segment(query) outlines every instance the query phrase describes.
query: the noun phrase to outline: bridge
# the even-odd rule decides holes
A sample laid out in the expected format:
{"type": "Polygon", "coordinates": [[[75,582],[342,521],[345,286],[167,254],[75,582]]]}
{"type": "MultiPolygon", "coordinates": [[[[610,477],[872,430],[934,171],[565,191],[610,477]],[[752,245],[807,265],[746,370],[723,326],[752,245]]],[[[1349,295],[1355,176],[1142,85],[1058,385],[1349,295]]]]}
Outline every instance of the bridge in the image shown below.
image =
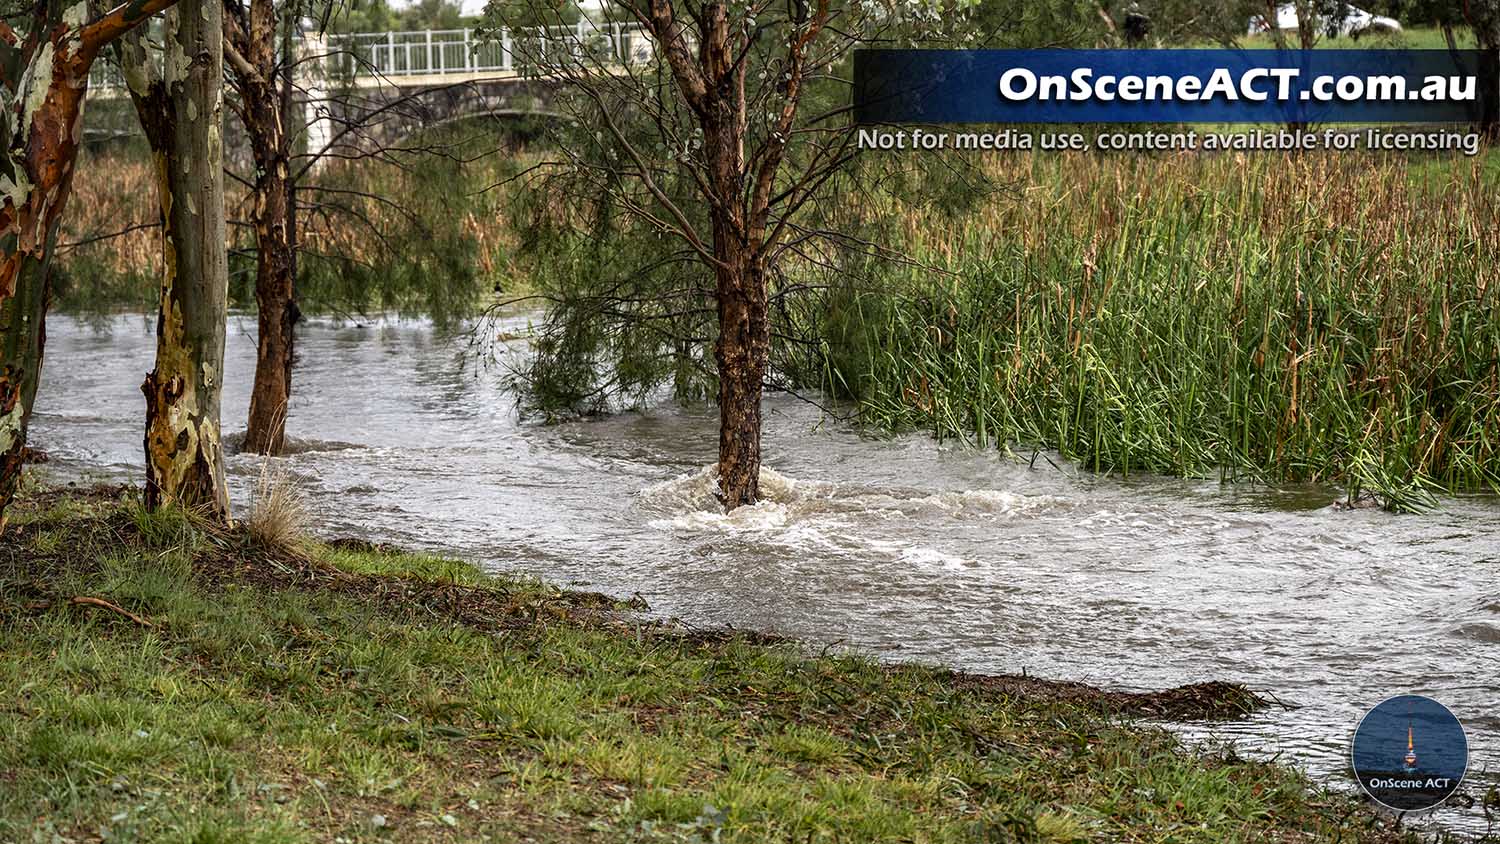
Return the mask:
{"type": "Polygon", "coordinates": [[[356,86],[431,86],[520,77],[533,78],[550,76],[561,62],[586,59],[605,65],[641,64],[649,61],[653,54],[651,42],[637,23],[596,23],[584,17],[575,26],[489,31],[466,29],[347,34],[300,41],[303,52],[316,58],[317,69],[329,80],[340,80],[356,86]]]}
{"type": "MultiPolygon", "coordinates": [[[[518,29],[463,29],[303,35],[294,40],[296,97],[302,104],[307,149],[314,152],[349,139],[345,128],[380,114],[378,124],[364,126],[355,134],[367,144],[403,137],[419,129],[470,117],[555,116],[547,104],[560,81],[559,67],[587,62],[590,67],[617,68],[648,63],[654,55],[653,43],[638,23],[595,22],[585,17],[575,25],[518,29]]],[[[114,64],[98,63],[90,82],[90,99],[118,99],[127,96],[123,80],[114,64]]]]}

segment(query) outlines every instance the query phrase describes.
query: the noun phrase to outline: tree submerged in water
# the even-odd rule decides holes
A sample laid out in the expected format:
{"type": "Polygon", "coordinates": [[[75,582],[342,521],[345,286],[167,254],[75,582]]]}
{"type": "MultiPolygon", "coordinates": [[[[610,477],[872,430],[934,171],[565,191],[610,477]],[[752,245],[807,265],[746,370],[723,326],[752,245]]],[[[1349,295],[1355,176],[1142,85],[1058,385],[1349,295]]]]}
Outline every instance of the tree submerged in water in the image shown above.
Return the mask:
{"type": "MultiPolygon", "coordinates": [[[[787,268],[832,268],[831,251],[856,245],[870,252],[895,253],[825,223],[820,207],[852,187],[842,176],[859,154],[849,104],[848,59],[855,45],[891,45],[896,34],[942,30],[941,8],[918,4],[784,0],[741,3],[617,0],[604,6],[602,21],[586,20],[567,28],[533,7],[528,17],[567,33],[563,50],[552,37],[509,36],[526,65],[564,82],[560,104],[567,118],[553,125],[550,140],[560,156],[528,172],[528,187],[517,211],[541,251],[538,280],[553,305],[536,343],[539,353],[525,376],[533,400],[545,410],[599,411],[623,397],[641,401],[668,382],[679,399],[716,398],[719,412],[718,497],[727,510],[758,501],[761,460],[761,395],[773,376],[773,339],[786,346],[814,342],[776,331],[802,284],[791,279],[787,268]]],[[[491,6],[491,24],[507,25],[511,7],[491,6]]]]}

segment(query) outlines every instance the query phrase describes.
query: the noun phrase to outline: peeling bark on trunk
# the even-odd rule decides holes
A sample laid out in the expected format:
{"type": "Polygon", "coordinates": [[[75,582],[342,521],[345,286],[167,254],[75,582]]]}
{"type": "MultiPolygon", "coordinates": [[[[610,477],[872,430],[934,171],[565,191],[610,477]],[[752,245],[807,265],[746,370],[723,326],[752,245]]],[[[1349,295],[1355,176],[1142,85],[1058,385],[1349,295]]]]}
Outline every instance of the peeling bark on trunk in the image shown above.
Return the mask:
{"type": "MultiPolygon", "coordinates": [[[[19,483],[32,408],[40,377],[45,340],[44,322],[48,303],[51,252],[71,184],[72,169],[82,131],[82,110],[89,58],[82,53],[77,31],[64,29],[32,54],[6,103],[7,149],[0,178],[3,206],[0,216],[4,255],[0,257],[0,331],[4,332],[0,364],[0,523],[19,483]]],[[[78,5],[69,13],[81,15],[85,6],[78,5]]]]}
{"type": "Polygon", "coordinates": [[[142,385],[147,410],[144,444],[146,463],[146,503],[151,508],[172,502],[227,522],[229,509],[220,436],[220,401],[227,312],[227,256],[223,202],[221,116],[222,92],[222,13],[218,0],[190,0],[167,14],[162,84],[151,84],[144,94],[136,89],[141,80],[131,80],[143,126],[155,152],[163,223],[163,264],[158,315],[156,366],[142,385]]]}
{"type": "Polygon", "coordinates": [[[55,0],[31,6],[30,32],[19,36],[7,26],[0,34],[0,100],[4,113],[0,133],[6,151],[0,158],[0,507],[0,528],[20,479],[30,417],[42,365],[52,249],[70,189],[75,159],[82,133],[82,112],[89,70],[100,49],[169,4],[168,0],[149,0],[125,4],[91,20],[87,1],[68,4],[55,0]]]}
{"type": "Polygon", "coordinates": [[[0,528],[21,477],[31,414],[39,382],[45,343],[45,320],[50,294],[50,258],[70,184],[77,137],[81,136],[81,95],[71,90],[60,67],[39,72],[53,74],[42,111],[21,127],[29,130],[19,156],[13,146],[7,163],[13,170],[2,178],[8,217],[3,243],[4,255],[0,260],[0,330],[3,334],[0,365],[0,528]],[[14,206],[15,191],[27,190],[21,202],[14,206]],[[72,112],[72,125],[62,125],[66,114],[72,112]]]}
{"type": "Polygon", "coordinates": [[[735,199],[710,203],[713,232],[714,267],[719,335],[714,347],[719,381],[719,497],[727,512],[759,500],[759,477],[761,465],[762,390],[769,356],[767,297],[761,254],[763,233],[749,230],[754,210],[741,203],[749,176],[745,154],[747,112],[743,65],[735,60],[726,4],[710,3],[703,10],[702,76],[720,82],[705,86],[697,107],[704,133],[708,175],[714,197],[735,199]]]}
{"type": "MultiPolygon", "coordinates": [[[[283,451],[294,356],[294,327],[300,316],[295,300],[294,203],[289,169],[290,145],[285,126],[288,89],[277,91],[276,14],[272,0],[252,0],[246,20],[236,20],[237,7],[231,7],[225,34],[239,56],[233,65],[241,97],[239,111],[248,136],[256,166],[252,214],[257,243],[256,297],[258,313],[258,349],[244,449],[257,454],[279,454],[283,451]]],[[[283,49],[291,50],[290,25],[283,28],[283,49]]]]}
{"type": "MultiPolygon", "coordinates": [[[[763,237],[750,237],[746,209],[738,203],[722,203],[712,210],[717,313],[720,333],[714,348],[719,382],[719,498],[727,511],[758,501],[761,460],[762,392],[769,356],[769,331],[767,294],[759,251],[763,237]]],[[[706,42],[704,53],[710,75],[725,74],[731,81],[709,97],[703,122],[710,179],[716,195],[727,198],[745,195],[746,171],[744,149],[746,113],[742,78],[735,78],[728,69],[732,63],[724,5],[707,6],[705,19],[711,36],[706,42]]]]}

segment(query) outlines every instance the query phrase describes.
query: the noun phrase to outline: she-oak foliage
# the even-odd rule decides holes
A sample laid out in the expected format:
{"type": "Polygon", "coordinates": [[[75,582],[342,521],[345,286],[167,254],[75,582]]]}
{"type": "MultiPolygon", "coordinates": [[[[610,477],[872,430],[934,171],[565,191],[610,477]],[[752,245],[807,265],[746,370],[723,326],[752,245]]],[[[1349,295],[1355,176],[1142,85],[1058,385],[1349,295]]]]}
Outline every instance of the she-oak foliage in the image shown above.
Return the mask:
{"type": "MultiPolygon", "coordinates": [[[[779,377],[772,361],[808,342],[777,331],[810,281],[797,275],[835,271],[847,250],[898,256],[899,250],[828,224],[827,204],[858,188],[845,174],[859,154],[848,104],[849,59],[855,46],[906,46],[920,38],[944,42],[945,30],[963,22],[965,8],[903,3],[765,0],[743,3],[624,0],[606,5],[603,25],[573,27],[576,43],[563,52],[516,37],[526,63],[564,83],[563,119],[552,130],[557,159],[537,168],[517,214],[531,222],[544,289],[554,305],[541,332],[538,358],[526,376],[534,400],[547,410],[601,410],[623,397],[640,400],[668,381],[680,399],[715,395],[720,414],[718,471],[721,501],[728,510],[759,499],[761,393],[779,377]],[[644,61],[635,50],[636,38],[650,42],[644,61]]],[[[491,25],[509,25],[506,7],[492,7],[491,25]]]]}

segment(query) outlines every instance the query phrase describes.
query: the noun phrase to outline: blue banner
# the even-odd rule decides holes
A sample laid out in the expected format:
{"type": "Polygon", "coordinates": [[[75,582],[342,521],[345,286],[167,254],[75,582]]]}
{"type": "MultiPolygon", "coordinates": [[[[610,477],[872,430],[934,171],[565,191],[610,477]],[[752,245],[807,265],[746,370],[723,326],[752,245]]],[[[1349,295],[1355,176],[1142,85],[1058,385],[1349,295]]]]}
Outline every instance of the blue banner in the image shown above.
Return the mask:
{"type": "Polygon", "coordinates": [[[1480,77],[1480,51],[1412,50],[1040,50],[857,50],[854,56],[854,109],[857,123],[948,123],[1462,123],[1477,120],[1485,100],[1493,95],[1496,79],[1480,77]]]}

